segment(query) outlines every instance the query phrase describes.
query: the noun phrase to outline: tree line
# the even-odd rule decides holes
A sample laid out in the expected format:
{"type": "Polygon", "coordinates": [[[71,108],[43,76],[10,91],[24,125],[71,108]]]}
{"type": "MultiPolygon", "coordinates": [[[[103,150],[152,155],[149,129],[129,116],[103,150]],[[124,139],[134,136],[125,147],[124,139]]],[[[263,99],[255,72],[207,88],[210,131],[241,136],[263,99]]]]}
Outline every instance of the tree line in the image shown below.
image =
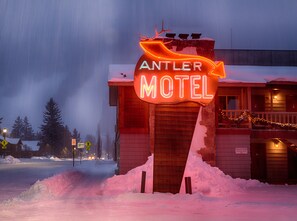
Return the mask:
{"type": "MultiPolygon", "coordinates": [[[[43,113],[43,120],[41,126],[39,127],[40,131],[34,132],[31,124],[27,116],[23,118],[19,116],[15,120],[9,137],[14,138],[19,138],[24,141],[38,140],[40,148],[39,153],[41,155],[52,155],[60,157],[72,157],[72,147],[71,140],[74,138],[77,142],[82,142],[79,131],[75,128],[71,132],[68,126],[63,123],[60,109],[58,105],[53,98],[50,98],[48,102],[46,103],[44,112],[43,113]]],[[[103,146],[99,124],[98,123],[97,134],[97,139],[92,135],[87,135],[84,141],[90,141],[92,144],[92,148],[91,153],[96,154],[99,158],[103,154],[102,150],[103,146]]],[[[106,153],[105,153],[108,157],[112,157],[114,154],[113,152],[114,146],[113,142],[109,135],[106,135],[105,143],[106,147],[106,153]]],[[[4,118],[0,117],[0,130],[1,128],[1,123],[4,118]]]]}
{"type": "MultiPolygon", "coordinates": [[[[14,122],[10,136],[12,138],[19,138],[23,140],[39,140],[40,150],[40,154],[45,155],[53,155],[61,157],[67,157],[71,156],[72,152],[72,148],[71,139],[73,138],[80,142],[81,140],[80,134],[76,128],[71,132],[66,124],[65,126],[62,120],[61,112],[58,105],[53,98],[50,98],[45,107],[45,111],[43,113],[43,121],[40,127],[40,131],[35,133],[31,125],[27,116],[22,119],[19,115],[14,122]]],[[[0,124],[2,119],[0,118],[0,124]]]]}

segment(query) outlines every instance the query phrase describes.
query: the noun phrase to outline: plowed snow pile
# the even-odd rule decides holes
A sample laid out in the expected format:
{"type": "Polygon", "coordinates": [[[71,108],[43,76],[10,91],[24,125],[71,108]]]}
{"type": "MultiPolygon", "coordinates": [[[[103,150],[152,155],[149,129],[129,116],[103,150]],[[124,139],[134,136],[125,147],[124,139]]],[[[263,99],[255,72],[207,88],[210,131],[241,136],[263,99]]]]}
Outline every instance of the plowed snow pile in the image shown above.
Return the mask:
{"type": "MultiPolygon", "coordinates": [[[[231,192],[239,192],[243,190],[248,187],[264,185],[258,181],[254,180],[234,179],[228,175],[225,175],[222,171],[215,167],[213,167],[206,163],[202,161],[200,155],[190,151],[186,168],[185,175],[191,177],[192,185],[192,192],[195,193],[201,193],[201,194],[214,196],[219,195],[223,195],[227,194],[231,192]]],[[[146,171],[146,192],[151,194],[153,183],[153,156],[150,156],[145,164],[129,171],[126,175],[120,175],[109,178],[104,184],[102,191],[103,194],[118,194],[128,192],[140,192],[141,181],[141,177],[142,171],[146,171]]],[[[181,188],[182,193],[183,188],[181,188]]]]}

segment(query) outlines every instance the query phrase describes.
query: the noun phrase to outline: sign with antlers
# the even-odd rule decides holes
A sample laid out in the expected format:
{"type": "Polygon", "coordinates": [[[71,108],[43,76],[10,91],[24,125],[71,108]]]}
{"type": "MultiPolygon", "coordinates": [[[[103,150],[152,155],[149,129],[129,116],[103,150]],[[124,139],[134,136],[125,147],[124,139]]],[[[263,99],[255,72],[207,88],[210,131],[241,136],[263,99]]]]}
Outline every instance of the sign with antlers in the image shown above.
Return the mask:
{"type": "Polygon", "coordinates": [[[141,41],[139,46],[143,49],[144,53],[139,60],[135,68],[134,81],[134,88],[137,95],[140,99],[150,103],[159,104],[174,104],[186,101],[191,101],[206,105],[212,101],[216,92],[218,84],[218,78],[225,78],[224,62],[215,62],[207,58],[201,56],[175,53],[167,48],[162,41],[157,41],[151,40],[149,41],[141,41]]]}

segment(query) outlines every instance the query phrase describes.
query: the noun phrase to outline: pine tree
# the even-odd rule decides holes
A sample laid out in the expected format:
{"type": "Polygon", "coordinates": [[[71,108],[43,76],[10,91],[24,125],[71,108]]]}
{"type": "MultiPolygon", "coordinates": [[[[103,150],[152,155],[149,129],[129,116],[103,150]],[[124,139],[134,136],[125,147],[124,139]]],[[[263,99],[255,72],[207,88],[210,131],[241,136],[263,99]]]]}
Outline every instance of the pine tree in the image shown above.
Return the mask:
{"type": "Polygon", "coordinates": [[[32,128],[31,124],[30,124],[27,116],[25,116],[23,122],[23,135],[20,137],[24,140],[34,140],[35,137],[34,132],[32,128]]]}
{"type": "Polygon", "coordinates": [[[52,99],[54,98],[50,98],[50,99],[46,105],[45,109],[46,109],[43,116],[43,123],[41,126],[41,143],[43,148],[47,150],[48,148],[52,154],[56,155],[54,156],[59,156],[61,153],[62,148],[63,150],[63,137],[64,127],[62,122],[61,113],[59,109],[58,104],[52,99]]]}
{"type": "Polygon", "coordinates": [[[63,157],[70,157],[72,154],[72,147],[71,142],[72,136],[67,125],[65,125],[65,127],[63,129],[63,146],[62,153],[61,153],[63,157]]]}
{"type": "Polygon", "coordinates": [[[80,133],[78,132],[76,128],[75,127],[72,134],[72,138],[77,140],[76,141],[78,144],[81,140],[80,133]]]}
{"type": "Polygon", "coordinates": [[[10,136],[13,138],[22,138],[23,134],[23,121],[21,117],[19,116],[18,116],[15,121],[13,125],[12,130],[10,136]]]}
{"type": "Polygon", "coordinates": [[[100,126],[98,123],[97,130],[97,135],[98,133],[97,142],[97,154],[98,158],[101,158],[102,156],[102,144],[101,133],[100,126]]]}

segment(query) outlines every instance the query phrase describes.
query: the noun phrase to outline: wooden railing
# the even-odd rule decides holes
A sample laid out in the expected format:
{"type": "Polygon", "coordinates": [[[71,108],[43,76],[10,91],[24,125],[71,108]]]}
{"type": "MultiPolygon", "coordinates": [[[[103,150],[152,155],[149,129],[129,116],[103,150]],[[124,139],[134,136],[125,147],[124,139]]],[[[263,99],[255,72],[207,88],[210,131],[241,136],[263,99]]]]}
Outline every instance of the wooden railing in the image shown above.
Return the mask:
{"type": "Polygon", "coordinates": [[[274,122],[283,123],[297,124],[297,113],[295,112],[257,112],[253,113],[255,117],[262,118],[268,121],[274,122]]]}
{"type": "Polygon", "coordinates": [[[258,121],[252,125],[252,124],[246,114],[243,117],[244,110],[222,110],[222,113],[227,119],[223,119],[225,118],[219,115],[218,122],[218,127],[229,128],[227,127],[246,128],[270,128],[268,129],[274,128],[273,123],[288,124],[297,124],[297,112],[255,112],[251,113],[251,114],[253,118],[262,119],[264,123],[262,123],[258,121]],[[228,120],[229,117],[232,120],[228,120]]]}
{"type": "MultiPolygon", "coordinates": [[[[249,123],[248,119],[238,120],[240,121],[234,121],[226,119],[222,116],[219,116],[218,125],[219,128],[251,128],[250,121],[249,123]]],[[[240,117],[241,117],[244,112],[244,110],[222,110],[222,114],[228,118],[232,119],[236,119],[240,117]]],[[[220,113],[218,114],[220,115],[220,113]]]]}

